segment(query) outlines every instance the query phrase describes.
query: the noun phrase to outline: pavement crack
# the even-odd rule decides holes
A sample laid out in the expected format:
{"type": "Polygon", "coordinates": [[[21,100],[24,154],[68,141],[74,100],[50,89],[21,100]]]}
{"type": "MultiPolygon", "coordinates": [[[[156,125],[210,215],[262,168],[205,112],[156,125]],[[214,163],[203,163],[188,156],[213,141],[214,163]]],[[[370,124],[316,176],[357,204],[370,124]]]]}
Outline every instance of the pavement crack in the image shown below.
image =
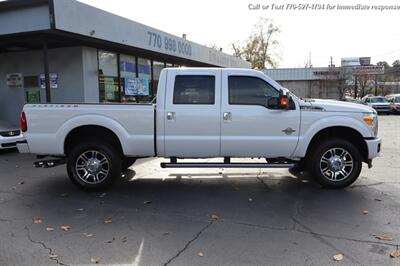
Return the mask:
{"type": "Polygon", "coordinates": [[[233,221],[225,219],[224,219],[220,221],[222,222],[237,225],[251,227],[263,229],[278,231],[292,231],[293,229],[294,228],[278,227],[263,225],[256,224],[241,222],[233,221]]]}
{"type": "Polygon", "coordinates": [[[325,237],[320,234],[316,233],[310,228],[300,222],[300,221],[293,217],[294,221],[295,219],[296,224],[304,228],[307,231],[304,231],[297,229],[295,231],[309,234],[314,238],[320,242],[331,248],[337,252],[339,253],[346,254],[346,257],[350,259],[352,262],[353,263],[362,265],[361,264],[361,263],[352,256],[345,252],[339,249],[330,242],[324,238],[328,238],[329,240],[329,237],[325,237]]]}
{"type": "Polygon", "coordinates": [[[301,233],[317,235],[321,237],[329,238],[333,239],[351,241],[361,243],[371,244],[375,244],[384,245],[392,247],[398,247],[399,245],[400,244],[395,244],[377,241],[367,240],[356,239],[338,236],[331,235],[320,233],[312,232],[299,229],[298,229],[294,231],[301,233]]]}
{"type": "Polygon", "coordinates": [[[179,257],[182,253],[188,249],[191,244],[199,238],[201,234],[211,226],[214,222],[214,220],[211,220],[208,224],[199,230],[194,237],[187,242],[184,247],[180,250],[172,257],[165,263],[164,262],[163,266],[167,266],[168,265],[174,260],[179,257]]]}
{"type": "Polygon", "coordinates": [[[359,184],[353,185],[349,188],[365,187],[377,186],[380,185],[384,184],[384,182],[375,182],[377,183],[365,184],[359,184]]]}
{"type": "Polygon", "coordinates": [[[59,261],[57,257],[51,257],[52,256],[56,255],[51,248],[47,246],[44,242],[38,241],[33,240],[31,236],[29,228],[26,225],[24,228],[27,233],[26,235],[28,239],[31,243],[39,245],[43,248],[48,251],[49,255],[50,256],[49,259],[52,260],[58,264],[56,265],[69,266],[68,264],[65,264],[59,261]]]}
{"type": "Polygon", "coordinates": [[[264,187],[268,190],[270,190],[269,186],[268,186],[264,180],[258,176],[255,178],[260,181],[264,187]]]}
{"type": "Polygon", "coordinates": [[[293,223],[292,230],[296,231],[297,230],[298,220],[297,216],[298,217],[300,213],[300,204],[301,196],[300,198],[301,190],[297,195],[293,206],[292,217],[291,216],[293,223]]]}

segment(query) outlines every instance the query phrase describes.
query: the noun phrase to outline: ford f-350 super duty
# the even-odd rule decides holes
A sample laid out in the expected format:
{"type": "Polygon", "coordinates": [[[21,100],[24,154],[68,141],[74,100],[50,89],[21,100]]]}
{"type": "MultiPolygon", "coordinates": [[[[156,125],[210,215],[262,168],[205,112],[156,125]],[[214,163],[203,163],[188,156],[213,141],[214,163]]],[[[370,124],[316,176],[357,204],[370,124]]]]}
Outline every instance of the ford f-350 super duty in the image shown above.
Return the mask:
{"type": "Polygon", "coordinates": [[[193,68],[168,68],[161,71],[158,87],[156,104],[26,104],[21,114],[21,127],[25,140],[17,143],[20,152],[37,154],[41,160],[35,163],[37,167],[50,167],[66,163],[69,177],[76,184],[87,189],[100,189],[111,184],[139,158],[159,156],[170,159],[160,165],[164,168],[170,167],[263,168],[294,168],[304,170],[323,186],[331,188],[343,188],[353,183],[359,176],[363,161],[372,167],[372,159],[379,155],[381,141],[378,137],[378,120],[376,111],[368,106],[331,100],[301,100],[262,72],[246,69],[193,68]],[[267,159],[265,163],[233,162],[233,158],[245,158],[260,157],[267,159]],[[179,159],[218,158],[224,158],[219,162],[201,163],[195,160],[183,162],[179,159]]]}

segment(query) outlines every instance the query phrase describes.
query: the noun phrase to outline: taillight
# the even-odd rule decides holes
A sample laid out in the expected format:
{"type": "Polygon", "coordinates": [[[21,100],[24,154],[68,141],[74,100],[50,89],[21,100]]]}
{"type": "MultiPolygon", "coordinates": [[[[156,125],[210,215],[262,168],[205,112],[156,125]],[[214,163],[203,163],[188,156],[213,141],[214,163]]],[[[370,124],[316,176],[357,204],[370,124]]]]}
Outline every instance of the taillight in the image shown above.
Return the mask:
{"type": "Polygon", "coordinates": [[[22,132],[26,132],[27,130],[27,123],[26,116],[24,112],[22,112],[21,115],[20,122],[21,130],[22,132]]]}

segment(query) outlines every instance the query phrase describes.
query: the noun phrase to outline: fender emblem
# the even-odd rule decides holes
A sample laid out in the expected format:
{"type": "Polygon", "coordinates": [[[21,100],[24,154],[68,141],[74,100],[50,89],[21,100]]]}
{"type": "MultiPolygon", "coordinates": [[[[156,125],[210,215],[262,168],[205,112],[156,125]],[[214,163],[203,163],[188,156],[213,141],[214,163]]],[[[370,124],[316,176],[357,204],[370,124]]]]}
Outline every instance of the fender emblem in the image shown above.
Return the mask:
{"type": "Polygon", "coordinates": [[[290,128],[287,128],[281,131],[283,132],[287,135],[291,135],[293,133],[297,131],[293,129],[289,127],[290,128]]]}

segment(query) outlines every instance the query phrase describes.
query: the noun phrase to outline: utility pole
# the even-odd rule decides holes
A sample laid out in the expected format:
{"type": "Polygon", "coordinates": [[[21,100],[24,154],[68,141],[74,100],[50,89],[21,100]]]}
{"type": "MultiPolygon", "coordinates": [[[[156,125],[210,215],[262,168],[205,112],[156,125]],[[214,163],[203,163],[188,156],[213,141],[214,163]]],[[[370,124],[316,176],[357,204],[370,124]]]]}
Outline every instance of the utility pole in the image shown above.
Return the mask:
{"type": "Polygon", "coordinates": [[[357,85],[358,81],[357,78],[358,80],[357,75],[355,75],[355,85],[354,89],[355,87],[354,99],[358,98],[357,97],[358,86],[357,85]]]}

